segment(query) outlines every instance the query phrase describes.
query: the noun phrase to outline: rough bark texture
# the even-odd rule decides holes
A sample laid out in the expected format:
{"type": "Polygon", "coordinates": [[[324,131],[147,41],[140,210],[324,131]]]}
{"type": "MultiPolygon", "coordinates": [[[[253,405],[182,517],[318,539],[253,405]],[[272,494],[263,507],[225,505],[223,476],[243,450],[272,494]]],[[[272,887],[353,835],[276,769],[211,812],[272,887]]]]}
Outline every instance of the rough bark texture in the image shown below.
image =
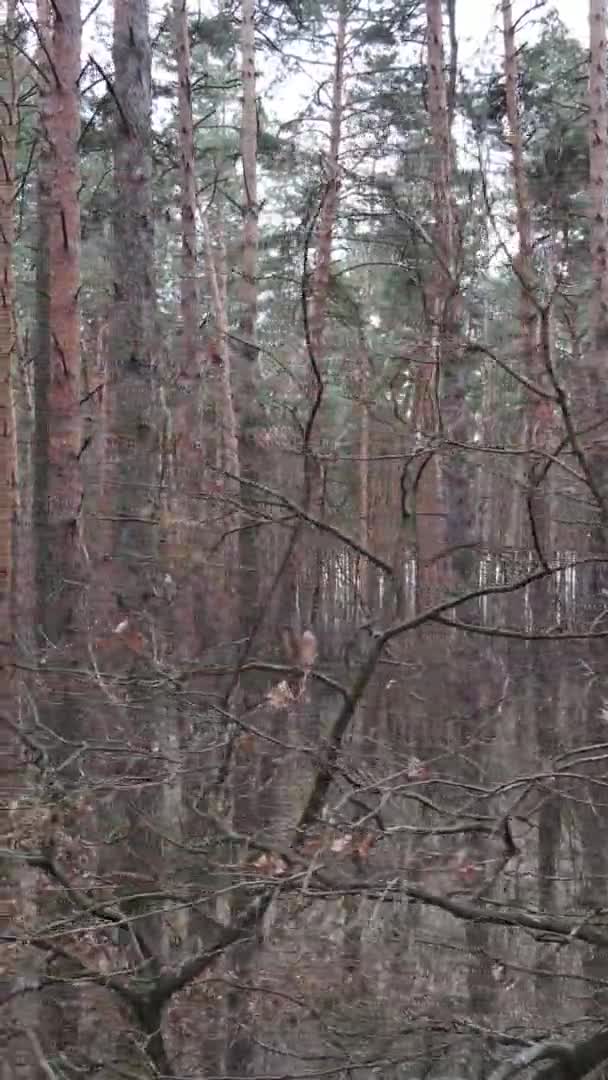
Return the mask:
{"type": "MultiPolygon", "coordinates": [[[[348,15],[347,5],[341,2],[338,6],[330,118],[329,143],[325,158],[318,226],[316,236],[316,254],[310,282],[310,301],[308,314],[307,361],[309,365],[307,388],[309,413],[306,419],[306,436],[308,441],[304,448],[304,486],[303,503],[320,519],[324,514],[324,476],[314,451],[319,447],[320,406],[326,382],[326,373],[323,361],[324,334],[327,318],[332,248],[339,203],[340,173],[340,162],[344,101],[344,69],[348,15]]],[[[311,595],[305,606],[304,622],[312,623],[317,609],[321,572],[322,544],[317,537],[312,537],[317,550],[316,566],[311,584],[311,595]]]]}
{"type": "Polygon", "coordinates": [[[607,207],[608,185],[608,132],[607,128],[608,110],[606,34],[607,0],[590,0],[589,9],[590,44],[589,89],[589,181],[591,229],[590,236],[590,247],[593,288],[591,296],[591,339],[595,350],[608,348],[608,211],[607,207]]]}
{"type": "MultiPolygon", "coordinates": [[[[13,666],[14,637],[13,614],[13,555],[14,545],[13,526],[15,514],[17,465],[12,383],[15,343],[13,251],[14,243],[15,147],[17,130],[16,81],[13,52],[6,39],[13,31],[14,10],[10,9],[2,30],[2,39],[0,43],[0,367],[0,777],[1,817],[4,823],[6,804],[18,797],[23,788],[20,746],[12,727],[7,726],[5,717],[16,717],[15,672],[13,666]]],[[[0,933],[6,932],[16,913],[14,898],[18,888],[18,874],[6,871],[3,866],[0,887],[0,933]]],[[[15,1064],[12,1059],[5,1067],[7,1071],[15,1064]]]]}
{"type": "Polygon", "coordinates": [[[225,253],[223,243],[218,243],[216,253],[212,240],[210,224],[205,215],[202,221],[203,238],[206,262],[206,272],[217,331],[217,341],[218,357],[221,362],[219,379],[220,385],[219,401],[220,413],[220,440],[222,448],[222,459],[226,470],[237,477],[240,473],[238,429],[234,406],[232,382],[232,359],[229,341],[229,328],[225,284],[227,273],[225,253]]]}
{"type": "MultiPolygon", "coordinates": [[[[257,184],[258,101],[256,81],[255,0],[242,0],[240,41],[241,55],[242,102],[240,134],[240,147],[243,178],[241,282],[240,297],[241,303],[238,333],[238,351],[234,357],[234,400],[236,404],[239,433],[239,464],[245,478],[254,481],[259,479],[261,470],[259,435],[262,411],[259,395],[259,363],[257,336],[259,210],[257,184]]],[[[252,633],[259,617],[257,588],[255,582],[258,557],[255,528],[244,528],[239,533],[239,560],[242,573],[239,588],[242,605],[243,628],[248,636],[252,633]]],[[[243,485],[240,489],[240,502],[253,521],[256,513],[256,499],[251,486],[243,485]]],[[[224,419],[229,421],[226,391],[224,387],[224,419]]]]}
{"type": "Polygon", "coordinates": [[[255,0],[243,0],[241,10],[241,33],[240,37],[243,93],[240,142],[244,189],[243,212],[243,246],[241,266],[242,274],[242,304],[241,329],[245,362],[241,383],[244,389],[250,388],[257,393],[257,265],[258,259],[259,213],[257,182],[257,133],[258,127],[255,58],[255,0]]]}
{"type": "Polygon", "coordinates": [[[157,393],[153,348],[155,323],[154,244],[151,190],[150,120],[151,116],[151,57],[147,0],[115,0],[113,51],[116,95],[120,107],[117,111],[114,151],[115,196],[112,249],[114,299],[110,314],[109,336],[110,378],[112,390],[111,421],[112,434],[107,465],[112,485],[110,499],[116,518],[112,548],[116,576],[120,583],[119,604],[126,610],[140,611],[146,605],[148,562],[156,548],[156,529],[152,521],[155,509],[158,438],[157,393]]]}
{"type": "MultiPolygon", "coordinates": [[[[15,424],[12,390],[12,372],[15,348],[14,279],[13,271],[14,243],[15,152],[17,129],[16,77],[13,64],[13,52],[4,36],[0,44],[0,330],[0,644],[3,660],[0,676],[2,683],[1,697],[10,690],[5,680],[10,679],[9,668],[4,661],[9,659],[12,639],[13,523],[15,511],[16,483],[16,457],[15,424]]],[[[4,28],[6,34],[13,32],[8,18],[4,28]]]]}
{"type": "Polygon", "coordinates": [[[80,281],[80,212],[79,201],[80,173],[79,158],[80,108],[78,85],[80,72],[81,20],[79,0],[60,0],[54,7],[50,45],[53,67],[41,97],[41,119],[47,154],[41,164],[43,193],[41,211],[44,216],[42,243],[48,250],[40,256],[48,259],[48,305],[39,330],[44,355],[38,359],[43,369],[38,389],[42,392],[37,401],[39,431],[38,552],[38,577],[40,600],[44,606],[43,631],[53,644],[67,644],[76,632],[78,606],[82,603],[81,518],[83,494],[79,453],[82,445],[80,323],[79,293],[80,281]],[[48,374],[44,371],[45,361],[49,364],[48,374]]]}
{"type": "MultiPolygon", "coordinates": [[[[343,113],[345,43],[348,12],[346,4],[341,2],[338,12],[332,92],[329,145],[325,161],[324,183],[317,235],[316,257],[312,277],[309,323],[310,331],[310,344],[316,363],[321,361],[323,333],[326,321],[332,246],[339,200],[340,172],[340,153],[343,113]]],[[[315,379],[312,383],[313,395],[316,389],[315,379]]]]}
{"type": "Polygon", "coordinates": [[[180,163],[182,258],[180,285],[180,305],[182,340],[182,361],[185,373],[191,378],[196,376],[198,309],[196,211],[196,193],[191,78],[191,64],[187,12],[185,0],[174,0],[173,6],[175,42],[178,78],[178,108],[180,163]]]}
{"type": "MultiPolygon", "coordinates": [[[[502,7],[507,120],[509,127],[509,142],[511,150],[511,168],[515,199],[518,251],[512,263],[520,283],[521,352],[524,368],[532,380],[542,383],[550,366],[549,347],[550,343],[547,338],[547,348],[541,348],[538,307],[536,303],[537,283],[533,257],[533,238],[530,197],[518,103],[518,88],[519,74],[516,41],[511,0],[503,0],[502,7]]],[[[534,532],[533,545],[541,550],[544,557],[549,539],[549,523],[548,508],[534,476],[534,460],[530,458],[528,464],[529,502],[529,516],[531,527],[534,532]]],[[[541,396],[533,394],[528,403],[528,440],[531,448],[544,446],[552,423],[553,406],[541,396]]]]}
{"type": "MultiPolygon", "coordinates": [[[[452,291],[453,231],[451,200],[451,144],[445,75],[441,0],[426,0],[427,38],[428,106],[430,120],[433,187],[433,226],[434,262],[426,297],[430,334],[428,354],[420,365],[417,381],[414,419],[418,440],[438,435],[442,426],[440,407],[440,383],[442,359],[442,333],[449,321],[448,309],[452,291]]],[[[436,558],[446,546],[446,517],[442,463],[437,453],[430,451],[420,458],[416,486],[416,548],[418,560],[418,604],[424,606],[435,593],[443,577],[443,566],[436,558]]]]}
{"type": "Polygon", "coordinates": [[[520,314],[522,338],[522,352],[531,373],[536,364],[537,344],[537,320],[533,297],[534,292],[533,247],[529,189],[525,164],[517,95],[518,81],[518,62],[511,0],[503,0],[502,5],[506,106],[511,154],[511,169],[514,189],[518,243],[518,251],[514,265],[520,284],[520,314]]]}
{"type": "MultiPolygon", "coordinates": [[[[589,118],[588,122],[590,246],[592,281],[590,308],[589,359],[581,389],[605,414],[608,408],[608,395],[606,391],[605,368],[608,339],[608,111],[606,23],[608,10],[606,0],[590,0],[589,7],[589,118]]],[[[597,489],[601,496],[605,508],[608,491],[605,436],[593,451],[591,457],[597,489]]],[[[604,536],[595,537],[601,549],[605,544],[606,512],[602,510],[604,536]]]]}

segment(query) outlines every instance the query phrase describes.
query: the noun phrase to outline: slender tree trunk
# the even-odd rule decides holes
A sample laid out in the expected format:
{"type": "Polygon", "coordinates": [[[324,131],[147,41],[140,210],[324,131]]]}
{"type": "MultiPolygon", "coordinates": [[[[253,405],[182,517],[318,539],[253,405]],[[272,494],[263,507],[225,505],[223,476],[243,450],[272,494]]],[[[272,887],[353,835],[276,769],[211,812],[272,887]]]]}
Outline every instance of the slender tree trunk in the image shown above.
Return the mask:
{"type": "Polygon", "coordinates": [[[242,374],[241,383],[244,389],[250,388],[257,393],[257,276],[259,225],[259,212],[257,182],[257,156],[258,108],[256,83],[255,12],[255,0],[242,0],[241,11],[241,32],[240,39],[242,66],[242,84],[243,94],[240,141],[244,191],[243,216],[242,287],[241,291],[242,311],[240,326],[243,341],[243,354],[246,362],[242,374]]]}
{"type": "MultiPolygon", "coordinates": [[[[15,31],[13,3],[9,5],[1,31],[0,50],[0,378],[0,791],[2,795],[2,821],[6,824],[6,808],[22,794],[27,781],[18,739],[12,728],[6,725],[6,718],[17,719],[14,659],[14,582],[13,565],[17,462],[12,383],[15,343],[14,280],[14,233],[15,162],[17,129],[17,90],[13,51],[9,42],[15,31]]],[[[8,933],[22,905],[19,892],[26,875],[3,864],[0,886],[0,932],[8,933]]],[[[15,1074],[21,1047],[12,1039],[4,1049],[6,1078],[15,1074]]],[[[9,1010],[5,1010],[5,1023],[10,1024],[9,1010]]]]}
{"type": "Polygon", "coordinates": [[[39,339],[42,352],[37,361],[41,369],[37,387],[38,490],[37,495],[37,570],[40,630],[53,645],[69,645],[74,639],[78,624],[77,611],[83,600],[81,533],[83,491],[79,456],[82,444],[81,395],[80,312],[79,304],[80,270],[79,148],[80,110],[78,83],[80,72],[81,23],[79,0],[60,0],[55,6],[51,30],[50,51],[53,63],[41,96],[41,115],[45,152],[42,158],[40,183],[42,224],[39,287],[46,294],[40,297],[39,339]]]}
{"type": "MultiPolygon", "coordinates": [[[[239,464],[243,479],[255,482],[263,474],[260,441],[263,413],[259,395],[259,364],[257,339],[259,210],[257,173],[258,131],[258,106],[256,77],[255,0],[242,0],[240,42],[241,57],[242,103],[240,134],[240,146],[243,180],[241,281],[239,322],[233,368],[234,381],[233,392],[239,432],[239,464]]],[[[249,640],[259,621],[258,592],[259,583],[257,537],[254,523],[259,497],[253,488],[244,483],[236,486],[236,493],[244,512],[243,525],[238,534],[239,547],[238,562],[240,570],[238,588],[241,604],[239,637],[243,633],[248,640],[245,649],[250,647],[249,640]]],[[[224,419],[229,425],[228,394],[225,385],[222,390],[224,405],[224,419]]],[[[228,439],[229,450],[230,432],[229,426],[224,429],[228,439]]]]}
{"type": "Polygon", "coordinates": [[[158,398],[154,357],[155,314],[154,241],[151,183],[151,61],[147,0],[115,0],[113,48],[117,108],[114,153],[114,199],[112,253],[114,300],[110,312],[109,327],[110,387],[111,393],[110,420],[111,434],[108,467],[112,485],[111,504],[116,518],[111,550],[120,609],[140,614],[149,595],[149,568],[157,548],[157,530],[153,522],[156,499],[155,483],[158,469],[158,398]]]}
{"type": "MultiPolygon", "coordinates": [[[[608,8],[606,0],[589,0],[590,52],[589,59],[589,198],[592,287],[590,310],[590,359],[582,383],[582,390],[596,414],[607,415],[608,397],[605,385],[606,354],[608,349],[608,188],[608,129],[607,50],[606,39],[608,8]]],[[[589,784],[589,805],[581,806],[581,826],[585,881],[583,900],[588,910],[600,906],[608,875],[608,860],[606,854],[606,839],[608,828],[608,810],[605,799],[596,796],[597,786],[589,784]]],[[[586,697],[586,735],[590,742],[602,739],[603,711],[601,675],[605,669],[605,662],[595,642],[589,642],[586,650],[589,669],[594,672],[586,697]]],[[[584,973],[592,982],[591,1010],[597,1015],[605,1014],[607,1000],[608,950],[599,947],[585,952],[584,973]]],[[[595,480],[604,499],[608,498],[607,451],[601,439],[589,454],[595,480]]],[[[593,531],[590,545],[593,552],[606,557],[606,521],[602,520],[600,528],[593,531]]],[[[606,569],[598,565],[588,587],[597,596],[606,586],[606,569]]],[[[600,774],[591,766],[596,779],[600,774]]]]}
{"type": "MultiPolygon", "coordinates": [[[[589,203],[592,286],[590,301],[590,341],[589,360],[579,382],[583,406],[592,405],[594,418],[598,410],[605,415],[608,410],[608,395],[605,382],[605,360],[608,342],[608,111],[606,30],[608,7],[606,0],[589,0],[589,26],[590,40],[589,63],[589,203]]],[[[608,485],[606,453],[601,444],[592,450],[590,458],[594,472],[594,478],[605,503],[608,498],[608,485]]],[[[601,549],[605,547],[605,535],[598,535],[593,538],[596,545],[601,549]]],[[[605,534],[607,522],[603,521],[601,531],[605,534]]]]}
{"type": "MultiPolygon", "coordinates": [[[[152,189],[151,111],[151,53],[148,0],[115,0],[113,35],[114,86],[116,103],[113,155],[114,177],[111,259],[113,278],[113,300],[108,317],[109,441],[105,464],[105,499],[111,526],[102,587],[109,595],[106,614],[126,625],[138,643],[131,659],[124,655],[131,668],[126,708],[116,710],[110,721],[113,738],[127,747],[134,736],[134,721],[137,716],[137,739],[141,745],[167,744],[166,716],[158,703],[152,704],[138,677],[137,650],[145,650],[149,636],[157,641],[165,628],[153,616],[157,612],[161,485],[168,458],[162,452],[163,424],[155,346],[157,332],[152,189]]],[[[107,827],[127,826],[122,844],[100,849],[101,872],[117,876],[116,896],[120,896],[124,872],[137,871],[152,889],[163,876],[162,843],[159,834],[147,824],[162,815],[161,783],[156,773],[157,784],[143,785],[136,796],[116,797],[103,824],[107,827]]],[[[156,969],[166,940],[165,925],[158,909],[150,913],[145,901],[122,901],[127,915],[137,914],[151,969],[156,969]]],[[[159,1063],[165,1055],[160,1030],[148,1042],[148,1055],[159,1063]]],[[[132,763],[122,754],[107,763],[119,773],[128,773],[132,763]]]]}
{"type": "Polygon", "coordinates": [[[181,357],[184,371],[191,379],[197,376],[197,347],[199,306],[198,299],[197,264],[196,208],[195,162],[191,80],[191,61],[186,0],[173,0],[174,29],[178,79],[178,110],[180,159],[182,258],[180,285],[180,304],[182,343],[181,357]]]}
{"type": "Polygon", "coordinates": [[[232,358],[229,340],[229,327],[226,300],[226,290],[223,283],[226,277],[225,252],[220,242],[218,251],[214,250],[209,222],[206,216],[201,217],[206,264],[206,270],[217,332],[217,358],[220,362],[220,392],[219,396],[222,452],[225,470],[239,477],[240,471],[238,429],[233,397],[232,358]]]}
{"type": "MultiPolygon", "coordinates": [[[[519,72],[511,0],[502,0],[506,103],[511,153],[511,168],[515,197],[518,251],[513,263],[520,285],[521,350],[525,366],[531,378],[540,382],[544,381],[543,353],[539,346],[539,317],[535,300],[537,282],[533,259],[533,237],[528,180],[525,163],[517,94],[519,72]]],[[[553,414],[552,405],[538,395],[534,395],[528,405],[528,440],[531,449],[545,445],[553,414]]],[[[545,498],[534,481],[534,460],[530,458],[528,464],[528,481],[530,486],[529,515],[533,523],[538,543],[543,551],[549,539],[549,518],[545,498]]]]}
{"type": "MultiPolygon", "coordinates": [[[[80,163],[79,158],[80,112],[79,84],[81,47],[81,16],[79,0],[57,0],[50,9],[42,2],[39,8],[39,30],[44,48],[43,69],[47,78],[40,83],[40,120],[42,147],[39,163],[39,243],[37,281],[39,291],[35,385],[36,399],[34,526],[36,570],[37,631],[41,648],[70,654],[83,632],[86,594],[83,549],[83,487],[81,469],[82,431],[81,404],[80,277],[80,163]]],[[[78,739],[82,733],[82,711],[68,677],[50,684],[41,709],[48,730],[56,732],[57,740],[51,746],[51,758],[61,763],[67,757],[65,740],[78,739]]],[[[79,1014],[78,990],[68,984],[57,991],[52,1003],[45,1001],[43,1020],[45,1042],[62,1051],[77,1045],[79,1014]]],[[[59,896],[50,903],[46,896],[45,917],[62,910],[59,896]]],[[[66,766],[60,771],[64,784],[76,781],[76,770],[66,766]]]]}
{"type": "MultiPolygon", "coordinates": [[[[369,488],[370,426],[369,405],[369,355],[362,341],[359,353],[359,407],[360,413],[359,432],[359,539],[363,548],[369,549],[369,517],[370,511],[369,488]]],[[[365,611],[369,608],[369,575],[370,567],[367,559],[361,558],[359,568],[359,600],[365,611]]]]}
{"type": "MultiPolygon", "coordinates": [[[[14,223],[15,167],[17,128],[17,90],[13,51],[8,42],[14,31],[14,12],[11,8],[7,14],[0,44],[0,147],[1,153],[0,176],[0,647],[2,660],[0,666],[0,712],[4,715],[13,715],[13,671],[11,667],[13,639],[13,526],[15,517],[17,468],[15,423],[12,381],[15,347],[14,277],[13,269],[15,228],[14,223]]],[[[6,787],[14,786],[11,780],[6,787]]]]}
{"type": "MultiPolygon", "coordinates": [[[[428,103],[431,130],[434,222],[433,235],[435,259],[427,294],[430,329],[430,352],[421,365],[417,383],[414,415],[418,437],[438,436],[442,427],[440,408],[440,381],[444,333],[449,325],[448,310],[452,288],[451,275],[453,260],[453,229],[451,193],[451,142],[444,60],[442,9],[441,0],[426,0],[427,37],[428,103]]],[[[427,604],[440,587],[445,568],[436,558],[446,546],[446,531],[447,517],[441,461],[437,452],[430,452],[420,459],[415,510],[418,600],[420,606],[427,604]]]]}
{"type": "MultiPolygon", "coordinates": [[[[340,160],[343,114],[344,82],[344,68],[348,12],[346,2],[340,2],[338,10],[330,122],[330,134],[328,150],[325,160],[325,171],[324,184],[317,236],[316,258],[312,275],[309,322],[311,347],[315,361],[320,364],[322,360],[323,336],[326,322],[333,238],[338,210],[340,181],[340,160]]],[[[316,391],[316,380],[313,376],[311,383],[313,397],[316,391]]]]}
{"type": "Polygon", "coordinates": [[[607,0],[590,0],[589,9],[590,44],[589,83],[589,197],[591,266],[593,283],[590,310],[590,330],[593,350],[605,351],[608,346],[608,131],[607,49],[606,38],[607,0]]]}
{"type": "Polygon", "coordinates": [[[502,7],[507,120],[509,127],[509,143],[511,151],[511,170],[514,188],[518,242],[518,253],[513,263],[520,282],[520,315],[523,353],[529,369],[534,369],[537,351],[537,315],[533,300],[535,285],[533,262],[533,242],[528,181],[525,163],[517,94],[519,72],[511,0],[502,0],[502,7]]]}
{"type": "MultiPolygon", "coordinates": [[[[344,0],[340,0],[335,42],[329,141],[325,162],[324,176],[316,241],[316,255],[310,283],[310,302],[308,318],[308,403],[311,411],[323,390],[325,375],[323,359],[324,335],[327,320],[332,250],[339,203],[341,146],[344,105],[344,72],[348,8],[344,0]]],[[[315,458],[314,451],[319,445],[319,429],[320,413],[317,413],[311,439],[304,458],[304,504],[316,516],[322,519],[324,512],[324,475],[315,458]]],[[[312,549],[316,554],[316,564],[310,599],[304,621],[312,621],[316,610],[321,570],[323,543],[315,536],[312,549]]]]}

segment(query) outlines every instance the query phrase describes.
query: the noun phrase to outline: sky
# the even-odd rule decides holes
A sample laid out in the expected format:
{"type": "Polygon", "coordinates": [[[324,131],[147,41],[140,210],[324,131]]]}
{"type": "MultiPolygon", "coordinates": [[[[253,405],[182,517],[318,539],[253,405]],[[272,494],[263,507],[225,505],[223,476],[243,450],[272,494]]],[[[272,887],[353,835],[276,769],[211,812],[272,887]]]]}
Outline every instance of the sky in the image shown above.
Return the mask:
{"type": "MultiPolygon", "coordinates": [[[[456,11],[461,61],[464,63],[474,57],[480,47],[483,55],[483,46],[490,34],[500,26],[499,5],[491,0],[457,0],[456,11]]],[[[588,0],[554,0],[546,6],[554,7],[569,30],[586,44],[588,39],[588,0]]],[[[514,0],[514,14],[516,18],[534,5],[535,0],[514,0]]],[[[490,50],[495,56],[496,46],[490,50]]]]}

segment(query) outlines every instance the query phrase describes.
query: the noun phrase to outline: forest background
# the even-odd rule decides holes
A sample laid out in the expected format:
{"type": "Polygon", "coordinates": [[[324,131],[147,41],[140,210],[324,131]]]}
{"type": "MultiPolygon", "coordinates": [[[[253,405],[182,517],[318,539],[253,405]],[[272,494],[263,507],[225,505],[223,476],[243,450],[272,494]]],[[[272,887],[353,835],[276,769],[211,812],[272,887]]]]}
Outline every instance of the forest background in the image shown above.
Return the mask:
{"type": "Polygon", "coordinates": [[[78,0],[7,0],[0,38],[0,719],[1,723],[0,1072],[2,1080],[316,1078],[581,1078],[608,1063],[607,533],[608,525],[608,221],[607,0],[482,4],[458,0],[223,0],[203,7],[122,0],[81,8],[78,0]]]}

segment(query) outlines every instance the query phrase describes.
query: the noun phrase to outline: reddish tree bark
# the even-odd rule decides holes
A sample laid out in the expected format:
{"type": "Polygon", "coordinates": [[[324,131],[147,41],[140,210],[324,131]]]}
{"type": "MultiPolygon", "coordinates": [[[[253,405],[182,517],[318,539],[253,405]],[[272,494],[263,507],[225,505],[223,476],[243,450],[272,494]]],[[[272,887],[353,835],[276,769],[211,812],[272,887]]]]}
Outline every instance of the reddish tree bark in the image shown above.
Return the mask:
{"type": "Polygon", "coordinates": [[[81,22],[79,0],[59,0],[53,9],[50,31],[48,79],[41,90],[41,121],[47,150],[42,163],[44,195],[41,210],[46,219],[43,226],[48,264],[47,307],[40,331],[44,355],[37,360],[43,366],[48,361],[48,373],[42,372],[37,403],[39,444],[38,551],[39,614],[43,630],[53,644],[69,642],[76,632],[78,608],[82,600],[81,531],[83,493],[79,455],[82,447],[80,321],[79,293],[80,283],[80,169],[79,158],[80,106],[78,84],[80,72],[81,22]]]}

